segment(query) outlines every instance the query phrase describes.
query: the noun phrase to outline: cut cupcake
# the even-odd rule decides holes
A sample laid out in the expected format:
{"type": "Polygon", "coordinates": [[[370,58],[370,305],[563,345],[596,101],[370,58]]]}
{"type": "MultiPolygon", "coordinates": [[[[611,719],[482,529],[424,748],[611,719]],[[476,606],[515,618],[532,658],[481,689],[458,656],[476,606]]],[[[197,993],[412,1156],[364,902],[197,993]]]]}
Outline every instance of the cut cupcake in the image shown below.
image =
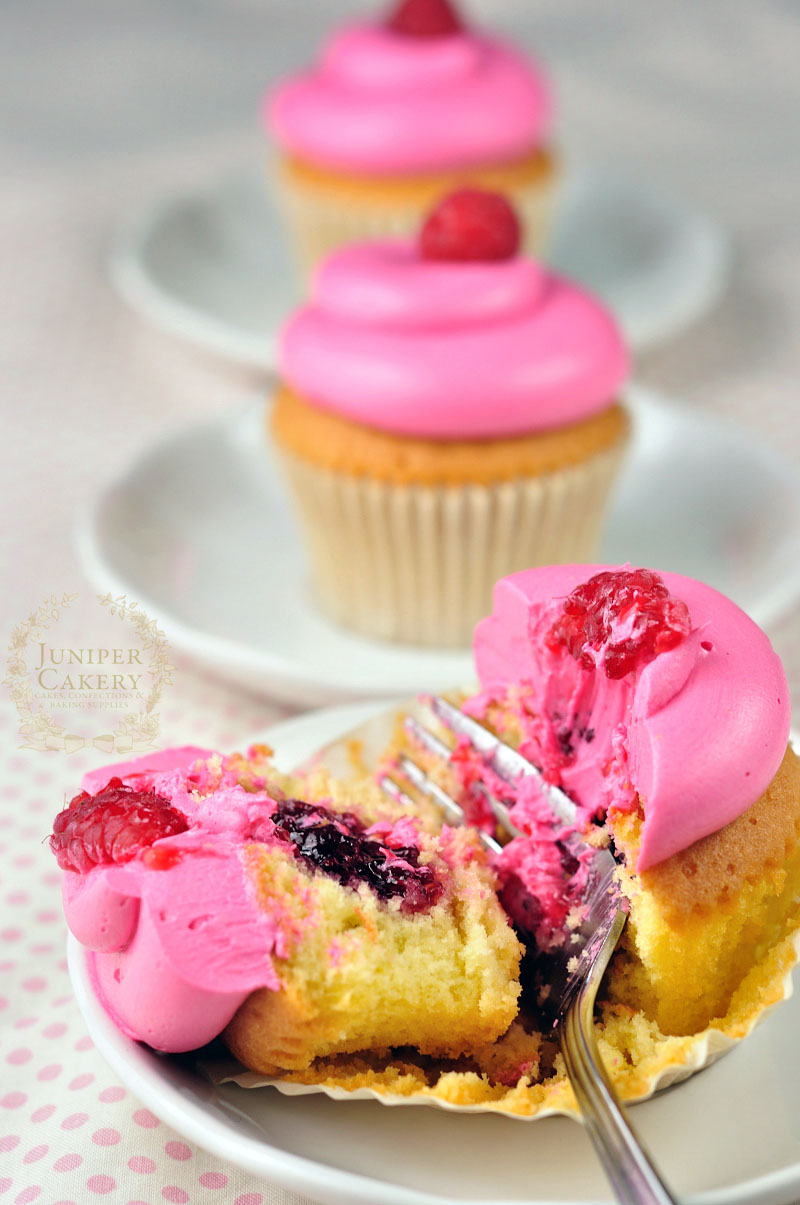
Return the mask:
{"type": "Polygon", "coordinates": [[[314,67],[288,79],[265,97],[263,119],[279,146],[278,181],[288,220],[304,265],[310,267],[339,246],[356,239],[412,234],[422,215],[437,198],[454,187],[468,183],[508,193],[524,216],[529,252],[541,251],[551,215],[558,177],[558,160],[549,142],[551,99],[539,68],[510,45],[469,27],[449,0],[403,0],[386,17],[346,25],[331,36],[314,67]]]}
{"type": "Polygon", "coordinates": [[[475,622],[489,609],[492,585],[499,577],[530,565],[591,556],[630,426],[619,396],[629,368],[626,350],[614,320],[594,298],[519,253],[519,220],[506,198],[469,188],[446,197],[427,219],[416,241],[390,240],[352,245],[329,258],[317,272],[310,302],[291,318],[281,335],[281,384],[269,423],[298,509],[309,554],[314,591],[321,608],[335,620],[368,636],[398,642],[443,646],[469,644],[475,622]]]}
{"type": "MultiPolygon", "coordinates": [[[[492,614],[477,627],[475,643],[476,668],[486,693],[469,703],[470,711],[484,715],[579,804],[589,833],[602,821],[621,861],[621,883],[632,904],[622,950],[615,956],[606,984],[607,999],[642,1012],[666,1034],[689,1035],[724,1017],[759,963],[791,935],[800,922],[800,763],[788,743],[790,704],[784,671],[765,634],[732,602],[708,586],[678,575],[624,567],[569,565],[529,571],[499,582],[492,614]]],[[[524,838],[506,848],[497,863],[500,876],[525,881],[524,838]]],[[[512,813],[521,829],[535,831],[537,808],[519,798],[512,813]]],[[[535,847],[527,860],[537,866],[535,847]]]]}
{"type": "Polygon", "coordinates": [[[278,776],[261,749],[229,760],[202,749],[177,749],[91,774],[83,791],[56,819],[50,843],[64,871],[64,903],[70,929],[87,950],[95,992],[122,1032],[164,1051],[195,1050],[219,1035],[250,1068],[267,1072],[304,1069],[319,1057],[405,1046],[431,1056],[453,1057],[498,1038],[517,1014],[519,945],[493,893],[494,878],[475,835],[467,830],[427,833],[421,820],[389,806],[370,784],[349,788],[345,800],[324,777],[305,784],[278,776]]]}

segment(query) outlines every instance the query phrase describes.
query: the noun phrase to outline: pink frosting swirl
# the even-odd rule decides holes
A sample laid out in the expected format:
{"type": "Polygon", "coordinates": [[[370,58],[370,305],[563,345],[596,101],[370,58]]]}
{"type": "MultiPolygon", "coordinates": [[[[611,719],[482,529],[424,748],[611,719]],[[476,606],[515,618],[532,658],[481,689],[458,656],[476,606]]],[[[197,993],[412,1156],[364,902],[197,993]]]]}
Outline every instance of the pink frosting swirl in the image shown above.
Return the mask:
{"type": "Polygon", "coordinates": [[[522,257],[495,262],[422,260],[412,241],[387,240],[348,246],[327,259],[315,275],[311,303],[293,316],[282,331],[280,359],[283,377],[307,402],[365,425],[400,435],[443,440],[499,438],[544,430],[587,418],[608,407],[627,376],[628,356],[619,332],[608,311],[582,290],[522,257]]]}
{"type": "Polygon", "coordinates": [[[512,161],[543,143],[550,115],[549,93],[540,74],[530,62],[500,41],[468,32],[430,38],[413,38],[378,25],[352,24],[335,33],[314,68],[283,83],[264,99],[263,117],[280,144],[295,155],[331,168],[386,175],[476,166],[512,161]]]}
{"type": "Polygon", "coordinates": [[[632,786],[642,802],[644,817],[637,870],[644,870],[727,825],[751,806],[769,785],[783,758],[789,734],[790,700],[783,667],[762,630],[731,601],[707,585],[673,573],[660,574],[671,594],[688,605],[692,631],[681,643],[621,679],[611,680],[601,670],[587,671],[569,656],[560,656],[549,648],[545,637],[560,613],[563,600],[575,587],[611,566],[569,565],[533,569],[505,577],[495,586],[493,612],[475,628],[475,661],[481,683],[490,693],[522,681],[530,686],[530,757],[540,762],[560,733],[568,732],[575,754],[561,772],[561,784],[590,814],[600,806],[630,807],[632,786]]]}

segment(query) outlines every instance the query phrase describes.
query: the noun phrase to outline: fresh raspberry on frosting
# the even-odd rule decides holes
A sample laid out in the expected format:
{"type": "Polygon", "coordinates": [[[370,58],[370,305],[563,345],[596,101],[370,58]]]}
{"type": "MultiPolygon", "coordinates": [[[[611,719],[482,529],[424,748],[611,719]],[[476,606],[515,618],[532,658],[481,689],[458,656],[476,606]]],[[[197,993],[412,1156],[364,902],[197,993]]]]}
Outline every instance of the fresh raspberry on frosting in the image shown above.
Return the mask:
{"type": "Polygon", "coordinates": [[[416,37],[433,37],[454,34],[461,31],[462,25],[456,10],[447,0],[401,0],[389,17],[387,25],[393,32],[416,37]]]}
{"type": "Polygon", "coordinates": [[[663,580],[657,573],[644,569],[606,571],[595,575],[572,591],[563,603],[562,614],[552,627],[547,637],[548,646],[555,652],[561,645],[586,669],[602,668],[609,679],[619,679],[650,661],[659,654],[675,647],[689,634],[691,627],[689,612],[685,603],[671,595],[663,580]]]}
{"type": "Polygon", "coordinates": [[[82,791],[56,818],[49,844],[61,869],[85,873],[97,865],[127,863],[160,839],[186,831],[188,824],[186,818],[153,790],[135,788],[124,784],[120,778],[113,778],[94,796],[82,791]]]}
{"type": "Polygon", "coordinates": [[[520,244],[520,223],[510,203],[502,194],[475,188],[462,188],[446,196],[426,219],[420,234],[420,253],[424,260],[479,261],[496,261],[509,259],[517,254],[520,244]]]}

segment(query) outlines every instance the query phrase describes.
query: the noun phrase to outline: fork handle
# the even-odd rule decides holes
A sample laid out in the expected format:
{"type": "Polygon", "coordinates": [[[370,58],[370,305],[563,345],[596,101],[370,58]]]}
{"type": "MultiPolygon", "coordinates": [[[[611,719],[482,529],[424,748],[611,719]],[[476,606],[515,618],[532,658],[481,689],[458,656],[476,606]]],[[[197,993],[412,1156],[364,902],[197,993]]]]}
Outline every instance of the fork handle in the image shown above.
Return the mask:
{"type": "Polygon", "coordinates": [[[619,1101],[600,1057],[594,1030],[594,1006],[598,985],[625,923],[625,914],[620,912],[589,977],[584,981],[559,1025],[561,1047],[569,1077],[590,1139],[594,1146],[617,1198],[624,1205],[675,1205],[675,1200],[659,1176],[646,1149],[636,1135],[624,1109],[619,1101]]]}

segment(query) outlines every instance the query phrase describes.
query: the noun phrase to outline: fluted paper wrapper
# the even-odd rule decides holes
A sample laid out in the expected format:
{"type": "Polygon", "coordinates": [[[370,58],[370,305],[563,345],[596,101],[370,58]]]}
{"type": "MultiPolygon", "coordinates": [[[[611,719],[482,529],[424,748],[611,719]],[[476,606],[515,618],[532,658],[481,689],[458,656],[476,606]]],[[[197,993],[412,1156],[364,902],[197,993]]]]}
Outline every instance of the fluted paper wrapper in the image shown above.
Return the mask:
{"type": "MultiPolygon", "coordinates": [[[[620,1053],[602,1051],[602,1028],[596,1031],[606,1066],[620,1099],[629,1104],[639,1103],[710,1065],[749,1035],[772,1010],[793,994],[792,971],[784,968],[800,960],[800,930],[786,938],[783,944],[788,956],[782,969],[770,971],[769,954],[755,971],[759,986],[757,1001],[744,1015],[730,1016],[695,1035],[662,1038],[651,1053],[646,1067],[632,1069],[620,1053]]],[[[407,1095],[366,1087],[350,1090],[338,1084],[301,1084],[244,1070],[233,1060],[202,1065],[205,1073],[215,1084],[233,1082],[245,1088],[271,1087],[288,1096],[319,1094],[343,1101],[374,1100],[386,1106],[430,1106],[457,1113],[494,1113],[528,1121],[556,1115],[581,1117],[571,1090],[565,1080],[533,1110],[521,1108],[518,1099],[500,1100],[471,1104],[457,1104],[436,1095],[434,1087],[407,1095]]],[[[300,771],[315,765],[324,765],[337,777],[344,779],[352,772],[352,752],[355,741],[361,750],[362,764],[375,765],[392,740],[398,716],[421,711],[415,699],[379,713],[355,729],[342,734],[314,756],[300,771]]]]}
{"type": "MultiPolygon", "coordinates": [[[[430,196],[412,202],[403,197],[395,203],[382,197],[379,201],[368,197],[361,201],[354,195],[341,196],[334,191],[324,192],[322,188],[309,186],[289,175],[280,164],[275,164],[272,181],[303,272],[309,274],[320,260],[346,243],[389,237],[416,237],[422,221],[439,198],[430,196]]],[[[554,170],[548,178],[529,185],[519,185],[506,191],[518,214],[522,226],[524,252],[536,258],[541,257],[551,225],[558,191],[558,171],[554,170]]]]}
{"type": "Polygon", "coordinates": [[[576,466],[530,478],[497,484],[444,487],[402,486],[331,472],[278,449],[298,507],[310,557],[313,585],[320,606],[337,622],[376,639],[438,647],[469,645],[475,623],[490,611],[493,584],[502,576],[538,565],[589,561],[593,559],[610,491],[624,447],[620,445],[576,466]]]}

